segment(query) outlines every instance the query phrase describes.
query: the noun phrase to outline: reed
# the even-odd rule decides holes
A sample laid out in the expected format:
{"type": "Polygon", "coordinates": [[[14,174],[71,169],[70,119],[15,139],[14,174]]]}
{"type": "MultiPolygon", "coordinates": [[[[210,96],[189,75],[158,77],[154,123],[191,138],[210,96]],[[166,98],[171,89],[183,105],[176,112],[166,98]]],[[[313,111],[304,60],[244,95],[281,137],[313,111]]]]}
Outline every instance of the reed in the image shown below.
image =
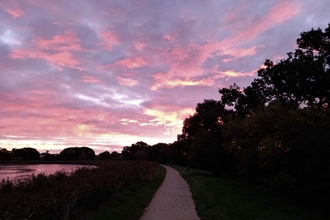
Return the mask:
{"type": "Polygon", "coordinates": [[[2,180],[0,183],[0,219],[61,219],[65,220],[70,219],[77,219],[84,215],[91,210],[95,210],[99,204],[110,199],[121,192],[124,188],[135,184],[141,181],[153,178],[157,174],[158,164],[153,162],[123,161],[116,161],[99,164],[99,166],[90,168],[80,168],[73,172],[58,171],[53,174],[47,175],[43,173],[37,175],[33,175],[23,178],[11,180],[2,180]]]}

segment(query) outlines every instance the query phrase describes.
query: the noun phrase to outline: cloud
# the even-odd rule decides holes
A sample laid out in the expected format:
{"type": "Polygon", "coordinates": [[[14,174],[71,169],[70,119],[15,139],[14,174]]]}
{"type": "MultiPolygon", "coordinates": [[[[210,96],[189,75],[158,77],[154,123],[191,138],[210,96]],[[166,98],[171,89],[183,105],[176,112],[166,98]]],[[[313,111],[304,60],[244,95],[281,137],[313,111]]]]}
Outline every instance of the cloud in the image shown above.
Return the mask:
{"type": "Polygon", "coordinates": [[[142,67],[146,65],[147,64],[145,60],[141,57],[131,57],[133,58],[129,58],[123,59],[114,63],[114,65],[119,65],[129,69],[142,67]]]}
{"type": "Polygon", "coordinates": [[[48,61],[48,62],[57,67],[58,70],[61,71],[63,67],[76,68],[80,69],[78,66],[81,62],[76,59],[70,52],[66,51],[50,54],[46,52],[35,50],[31,50],[31,51],[24,49],[18,49],[14,51],[8,56],[12,59],[40,59],[48,61]]]}
{"type": "Polygon", "coordinates": [[[134,86],[138,84],[138,81],[130,78],[117,77],[118,82],[120,85],[127,86],[134,86]]]}
{"type": "Polygon", "coordinates": [[[82,79],[83,82],[90,83],[101,83],[101,81],[95,77],[93,76],[83,76],[82,79]]]}
{"type": "Polygon", "coordinates": [[[15,32],[10,29],[7,29],[3,35],[0,35],[0,40],[5,44],[12,46],[12,45],[17,46],[22,44],[22,43],[19,39],[19,38],[15,32]]]}
{"type": "Polygon", "coordinates": [[[81,62],[74,56],[72,51],[84,51],[81,47],[80,42],[76,35],[72,32],[65,32],[55,36],[49,40],[45,39],[38,38],[33,40],[30,48],[20,48],[16,49],[9,54],[9,58],[14,59],[40,59],[48,61],[51,64],[57,67],[61,71],[63,67],[82,69],[78,66],[81,62]]]}
{"type": "Polygon", "coordinates": [[[69,50],[76,51],[80,51],[84,50],[81,47],[80,41],[77,37],[77,36],[74,32],[66,31],[62,34],[59,34],[55,36],[51,39],[50,40],[38,38],[34,40],[33,40],[32,44],[33,42],[39,49],[46,50],[66,51],[71,51],[69,50]]]}
{"type": "Polygon", "coordinates": [[[14,18],[15,18],[15,19],[20,17],[24,15],[24,11],[22,9],[16,8],[5,8],[7,9],[3,9],[14,18]]]}
{"type": "Polygon", "coordinates": [[[112,50],[114,46],[119,44],[119,41],[117,36],[113,33],[109,31],[104,31],[102,32],[101,33],[102,43],[100,43],[100,45],[102,48],[106,48],[108,50],[112,50]]]}
{"type": "Polygon", "coordinates": [[[262,2],[255,0],[247,2],[242,0],[204,1],[192,1],[187,4],[180,1],[109,1],[105,0],[72,2],[63,0],[45,2],[38,0],[23,1],[13,0],[3,0],[0,15],[3,20],[0,27],[0,125],[0,146],[21,147],[37,145],[38,149],[59,149],[68,146],[90,146],[99,151],[106,149],[116,149],[140,141],[144,141],[150,144],[160,142],[173,142],[181,131],[183,120],[194,112],[195,105],[205,99],[220,99],[219,87],[225,87],[235,82],[242,86],[246,86],[250,84],[265,59],[279,60],[295,49],[296,44],[295,40],[300,32],[327,25],[330,15],[327,10],[330,6],[328,1],[317,2],[312,0],[298,1],[271,0],[262,2]]]}

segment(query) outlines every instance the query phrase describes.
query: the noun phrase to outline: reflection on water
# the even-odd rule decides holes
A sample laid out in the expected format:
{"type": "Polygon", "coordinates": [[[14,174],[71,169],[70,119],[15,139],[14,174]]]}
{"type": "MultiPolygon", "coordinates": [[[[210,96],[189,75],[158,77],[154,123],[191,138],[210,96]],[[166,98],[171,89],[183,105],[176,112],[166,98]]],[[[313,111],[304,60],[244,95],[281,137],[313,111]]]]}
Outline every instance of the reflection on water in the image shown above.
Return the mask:
{"type": "Polygon", "coordinates": [[[88,165],[84,165],[64,164],[35,164],[33,165],[0,165],[0,180],[10,178],[8,179],[13,179],[17,177],[22,177],[33,174],[37,174],[41,173],[50,174],[54,173],[57,171],[63,171],[70,172],[80,167],[88,167],[88,165]]]}

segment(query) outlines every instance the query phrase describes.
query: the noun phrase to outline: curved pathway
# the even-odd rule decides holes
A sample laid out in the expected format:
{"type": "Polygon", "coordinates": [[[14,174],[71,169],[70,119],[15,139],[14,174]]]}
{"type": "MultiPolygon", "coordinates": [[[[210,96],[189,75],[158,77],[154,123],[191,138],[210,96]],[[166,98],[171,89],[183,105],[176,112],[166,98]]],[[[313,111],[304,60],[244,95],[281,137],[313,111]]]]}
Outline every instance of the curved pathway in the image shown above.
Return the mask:
{"type": "Polygon", "coordinates": [[[199,220],[191,194],[189,186],[186,182],[181,176],[178,171],[173,168],[164,165],[167,171],[166,176],[164,181],[155,194],[150,204],[146,209],[144,215],[139,220],[199,220]]]}

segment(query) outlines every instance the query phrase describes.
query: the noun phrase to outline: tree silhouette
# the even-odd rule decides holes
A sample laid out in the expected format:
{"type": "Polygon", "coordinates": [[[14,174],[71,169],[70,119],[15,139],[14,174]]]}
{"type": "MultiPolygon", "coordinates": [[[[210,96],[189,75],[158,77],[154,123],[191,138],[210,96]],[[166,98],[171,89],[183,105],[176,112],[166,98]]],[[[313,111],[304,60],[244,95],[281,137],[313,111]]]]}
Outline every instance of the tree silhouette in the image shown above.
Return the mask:
{"type": "Polygon", "coordinates": [[[67,160],[74,160],[85,159],[94,160],[95,158],[95,154],[94,150],[88,147],[69,147],[71,148],[66,148],[60,152],[59,157],[60,159],[67,160]]]}
{"type": "Polygon", "coordinates": [[[27,148],[23,148],[17,149],[13,148],[12,151],[13,158],[19,160],[39,160],[40,158],[40,154],[35,148],[25,147],[27,148]]]}
{"type": "Polygon", "coordinates": [[[272,60],[267,59],[264,63],[265,67],[258,70],[258,77],[250,85],[242,90],[235,84],[227,88],[218,89],[222,97],[222,103],[235,108],[237,114],[243,117],[250,114],[259,107],[266,105],[273,100],[281,103],[298,107],[303,107],[316,108],[320,109],[328,107],[330,99],[330,89],[329,85],[330,77],[330,22],[328,26],[324,31],[319,28],[316,30],[312,29],[307,32],[302,32],[297,40],[298,49],[293,52],[288,53],[288,58],[282,60],[275,65],[272,60]]]}

